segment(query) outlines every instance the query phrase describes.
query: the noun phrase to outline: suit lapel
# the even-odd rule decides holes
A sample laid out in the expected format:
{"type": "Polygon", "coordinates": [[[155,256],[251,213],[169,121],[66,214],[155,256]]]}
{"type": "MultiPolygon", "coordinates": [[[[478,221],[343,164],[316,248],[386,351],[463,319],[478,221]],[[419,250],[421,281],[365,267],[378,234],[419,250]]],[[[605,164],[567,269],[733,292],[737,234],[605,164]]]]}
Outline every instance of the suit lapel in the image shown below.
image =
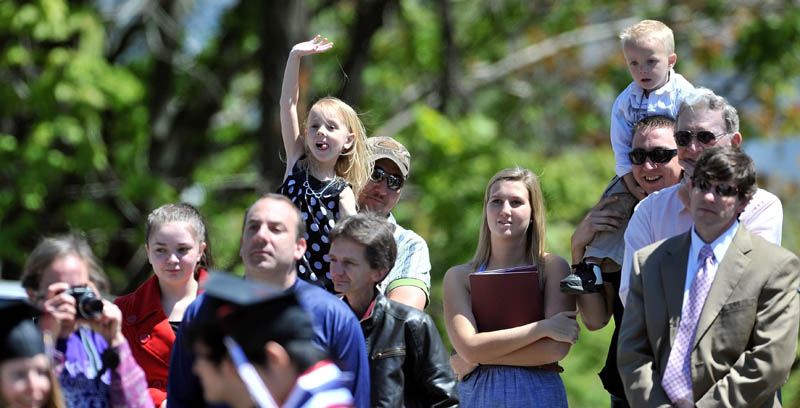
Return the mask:
{"type": "Polygon", "coordinates": [[[717,269],[716,273],[698,321],[693,348],[695,348],[719,314],[738,284],[751,260],[746,255],[751,249],[751,241],[747,231],[740,224],[728,249],[717,269]]]}
{"type": "Polygon", "coordinates": [[[679,239],[675,240],[671,246],[667,248],[667,257],[663,260],[661,270],[662,287],[664,291],[664,298],[667,304],[668,320],[670,331],[670,342],[674,338],[681,315],[684,289],[686,277],[686,272],[690,241],[691,229],[689,233],[683,234],[679,239]]]}

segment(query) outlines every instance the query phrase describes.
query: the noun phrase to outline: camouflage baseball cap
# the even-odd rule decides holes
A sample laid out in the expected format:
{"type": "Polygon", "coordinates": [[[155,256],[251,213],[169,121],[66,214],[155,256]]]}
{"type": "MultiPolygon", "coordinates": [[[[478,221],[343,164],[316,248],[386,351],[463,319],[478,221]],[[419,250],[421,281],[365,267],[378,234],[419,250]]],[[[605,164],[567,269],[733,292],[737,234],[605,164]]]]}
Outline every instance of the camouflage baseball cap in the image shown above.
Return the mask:
{"type": "Polygon", "coordinates": [[[388,159],[394,162],[399,168],[404,178],[407,177],[410,170],[410,154],[406,148],[392,137],[384,136],[375,136],[367,138],[368,146],[370,153],[370,158],[373,163],[381,159],[388,159]]]}

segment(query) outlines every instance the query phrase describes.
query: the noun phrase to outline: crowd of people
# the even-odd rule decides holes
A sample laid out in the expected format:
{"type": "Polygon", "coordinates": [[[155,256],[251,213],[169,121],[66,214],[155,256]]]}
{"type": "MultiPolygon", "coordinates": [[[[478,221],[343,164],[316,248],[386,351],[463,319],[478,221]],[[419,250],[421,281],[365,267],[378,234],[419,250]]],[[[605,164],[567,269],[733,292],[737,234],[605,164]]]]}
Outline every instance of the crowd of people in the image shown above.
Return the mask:
{"type": "Polygon", "coordinates": [[[614,316],[615,328],[601,377],[612,407],[781,406],[780,388],[786,381],[796,353],[800,310],[800,259],[781,247],[782,207],[778,197],[757,187],[754,162],[738,147],[742,142],[737,111],[722,97],[705,88],[696,88],[672,69],[677,61],[671,29],[658,21],[644,20],[621,33],[623,52],[633,80],[613,104],[611,133],[616,176],[573,233],[570,262],[546,250],[546,207],[538,176],[519,166],[498,171],[487,183],[475,254],[469,262],[448,269],[443,280],[444,324],[453,349],[449,354],[426,307],[430,304],[431,266],[427,243],[418,234],[397,224],[392,214],[411,171],[411,153],[391,136],[368,136],[354,109],[330,96],[313,103],[303,129],[298,118],[298,74],[302,56],[330,51],[334,44],[319,37],[296,45],[288,57],[280,101],[282,134],[286,151],[286,173],[278,192],[263,195],[244,211],[239,253],[245,270],[244,279],[213,270],[208,229],[200,212],[188,203],[165,204],[148,215],[144,247],[154,275],[133,292],[110,302],[102,297],[109,285],[87,241],[75,233],[43,239],[28,257],[21,282],[28,297],[0,295],[0,405],[19,407],[451,407],[564,407],[568,404],[559,363],[579,341],[578,314],[588,330],[602,329],[614,316]],[[480,330],[472,298],[472,276],[521,268],[533,269],[538,290],[525,293],[542,312],[541,318],[492,330],[480,330]]]}

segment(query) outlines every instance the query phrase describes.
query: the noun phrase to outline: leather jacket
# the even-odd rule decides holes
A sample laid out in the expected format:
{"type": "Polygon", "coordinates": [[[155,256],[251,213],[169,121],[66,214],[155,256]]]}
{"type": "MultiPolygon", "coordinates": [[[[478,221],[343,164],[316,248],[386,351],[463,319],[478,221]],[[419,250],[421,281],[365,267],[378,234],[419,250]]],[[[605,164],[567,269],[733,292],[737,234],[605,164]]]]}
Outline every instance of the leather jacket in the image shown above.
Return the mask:
{"type": "Polygon", "coordinates": [[[456,378],[449,364],[449,358],[433,320],[427,314],[409,306],[390,300],[376,290],[376,295],[370,314],[360,322],[366,339],[370,366],[372,407],[447,407],[458,406],[456,378]]]}

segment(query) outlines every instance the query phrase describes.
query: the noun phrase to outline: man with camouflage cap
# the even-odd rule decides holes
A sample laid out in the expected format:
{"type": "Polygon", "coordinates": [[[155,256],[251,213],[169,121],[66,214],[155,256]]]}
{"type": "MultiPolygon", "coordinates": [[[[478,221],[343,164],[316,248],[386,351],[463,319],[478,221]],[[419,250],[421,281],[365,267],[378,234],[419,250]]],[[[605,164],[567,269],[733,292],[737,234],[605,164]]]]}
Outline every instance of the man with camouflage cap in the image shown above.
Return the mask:
{"type": "Polygon", "coordinates": [[[359,195],[359,208],[387,218],[388,222],[395,225],[394,237],[398,248],[397,260],[393,268],[378,287],[388,298],[422,310],[428,303],[430,288],[430,263],[428,247],[424,239],[414,232],[398,225],[391,213],[399,199],[410,169],[410,154],[404,146],[391,137],[385,136],[368,137],[369,155],[375,166],[370,180],[359,195]]]}

